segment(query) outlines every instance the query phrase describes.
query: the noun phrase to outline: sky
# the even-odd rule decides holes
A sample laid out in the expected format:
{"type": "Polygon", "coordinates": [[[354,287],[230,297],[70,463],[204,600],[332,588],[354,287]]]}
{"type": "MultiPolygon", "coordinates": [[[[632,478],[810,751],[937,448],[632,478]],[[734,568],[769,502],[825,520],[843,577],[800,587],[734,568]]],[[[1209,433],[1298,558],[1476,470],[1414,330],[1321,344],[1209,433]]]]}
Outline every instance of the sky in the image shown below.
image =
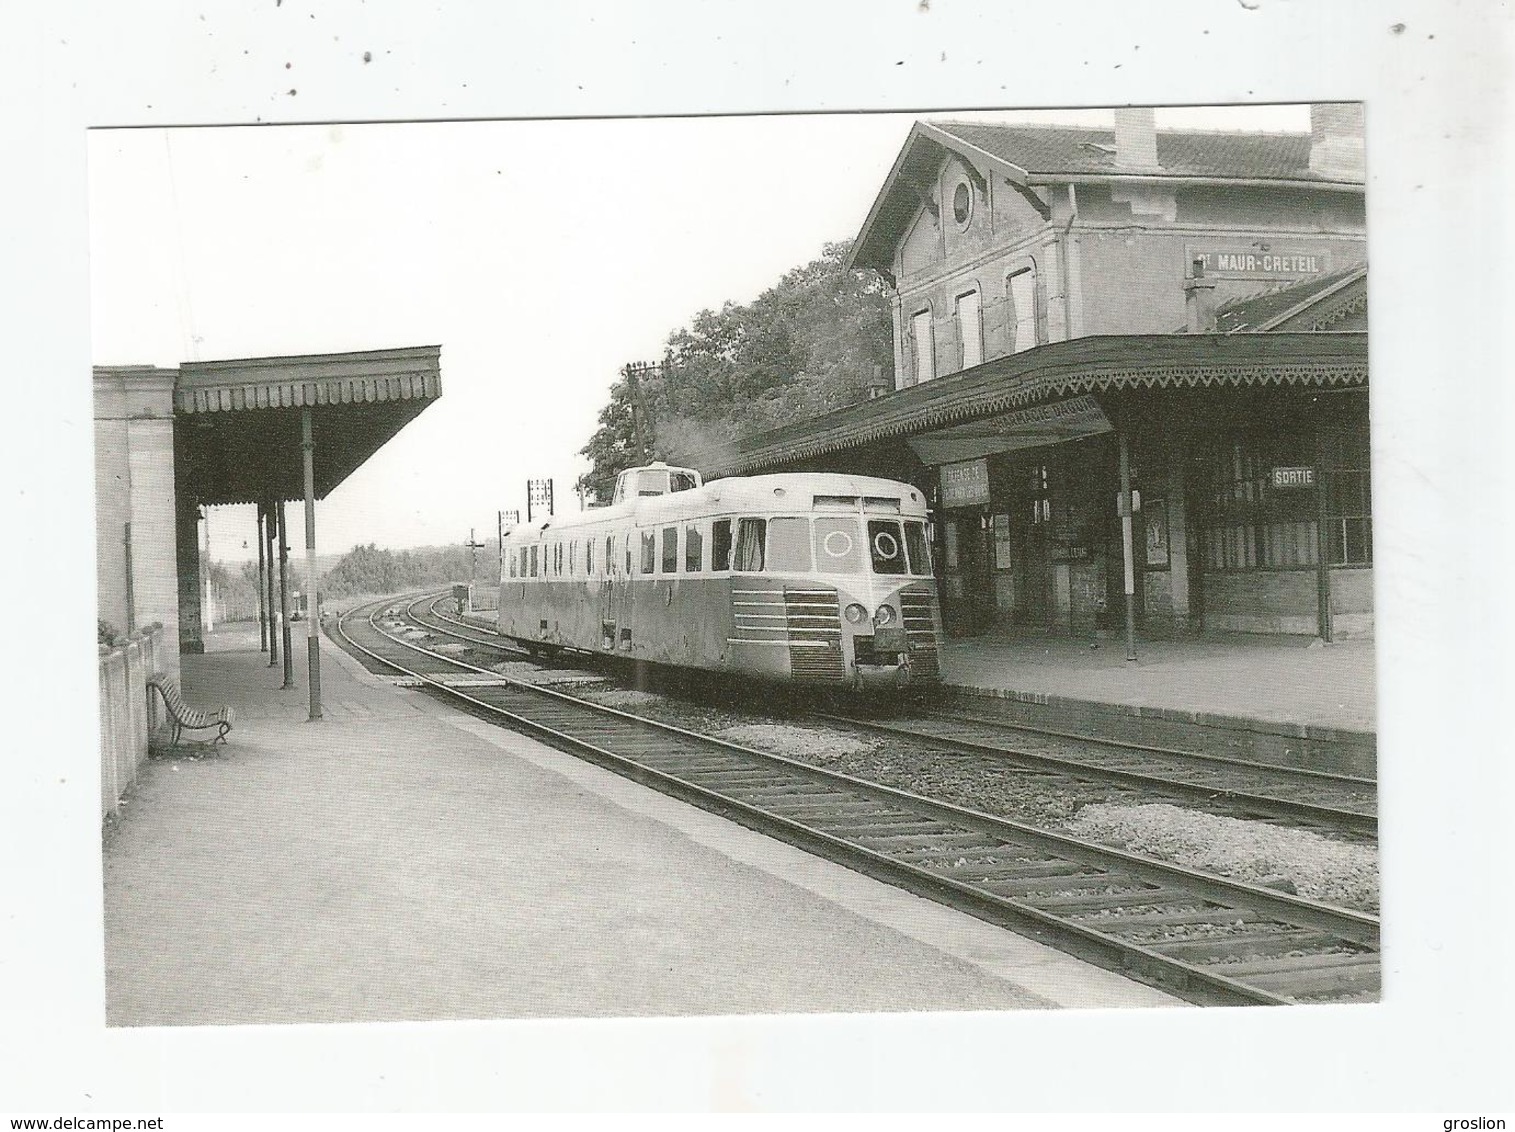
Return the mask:
{"type": "MultiPolygon", "coordinates": [[[[855,236],[915,118],[929,116],[1110,126],[1112,111],[964,111],[945,108],[913,114],[845,114],[97,129],[87,135],[93,363],[175,366],[182,362],[440,344],[442,396],[318,506],[318,538],[323,554],[370,542],[394,548],[451,543],[494,533],[497,510],[524,509],[527,478],[554,478],[559,509],[577,506],[572,484],[588,463],[579,455],[623,363],[660,358],[666,337],[702,309],[750,301],[788,270],[817,257],[826,243],[855,236]]],[[[1307,131],[1307,105],[1159,109],[1157,126],[1307,131]]],[[[257,556],[252,507],[220,507],[209,516],[212,558],[228,562],[257,556]]]]}

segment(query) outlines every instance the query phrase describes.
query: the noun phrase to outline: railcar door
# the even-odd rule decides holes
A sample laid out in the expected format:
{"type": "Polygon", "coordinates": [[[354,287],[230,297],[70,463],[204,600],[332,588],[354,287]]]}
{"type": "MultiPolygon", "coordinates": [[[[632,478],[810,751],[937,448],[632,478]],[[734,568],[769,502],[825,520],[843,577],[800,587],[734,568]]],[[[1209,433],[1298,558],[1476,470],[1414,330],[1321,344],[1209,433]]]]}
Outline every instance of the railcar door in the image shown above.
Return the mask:
{"type": "Polygon", "coordinates": [[[602,642],[605,647],[619,651],[629,651],[631,644],[632,618],[631,554],[631,537],[629,533],[607,538],[607,583],[604,588],[605,608],[602,614],[603,631],[602,642]]]}

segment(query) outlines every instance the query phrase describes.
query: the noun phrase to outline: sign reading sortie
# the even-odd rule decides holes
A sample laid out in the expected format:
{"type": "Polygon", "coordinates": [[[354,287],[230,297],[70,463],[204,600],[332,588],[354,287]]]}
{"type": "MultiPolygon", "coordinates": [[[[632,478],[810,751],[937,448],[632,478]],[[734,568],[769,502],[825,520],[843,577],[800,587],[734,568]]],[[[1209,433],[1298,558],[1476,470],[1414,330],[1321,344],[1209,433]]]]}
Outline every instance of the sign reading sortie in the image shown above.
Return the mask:
{"type": "Polygon", "coordinates": [[[1188,251],[1188,261],[1201,260],[1206,276],[1241,278],[1293,278],[1325,274],[1331,270],[1330,254],[1321,251],[1303,252],[1296,250],[1265,250],[1255,246],[1218,248],[1190,247],[1188,251]]]}
{"type": "Polygon", "coordinates": [[[977,506],[990,502],[989,476],[986,459],[981,459],[945,465],[940,468],[941,499],[942,506],[946,508],[977,506]]]}
{"type": "Polygon", "coordinates": [[[1307,466],[1299,467],[1273,467],[1272,472],[1272,486],[1276,489],[1301,488],[1315,487],[1315,467],[1307,466]]]}

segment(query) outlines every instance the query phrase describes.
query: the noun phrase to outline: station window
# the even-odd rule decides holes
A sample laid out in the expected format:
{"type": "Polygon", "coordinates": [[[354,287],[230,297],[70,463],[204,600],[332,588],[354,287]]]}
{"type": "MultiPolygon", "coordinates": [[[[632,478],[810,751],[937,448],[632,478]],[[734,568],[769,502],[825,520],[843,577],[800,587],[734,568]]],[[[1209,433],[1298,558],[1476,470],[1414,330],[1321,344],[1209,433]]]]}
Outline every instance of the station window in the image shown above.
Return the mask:
{"type": "Polygon", "coordinates": [[[515,554],[510,554],[507,559],[508,565],[508,575],[511,579],[517,576],[517,558],[515,554]]]}
{"type": "Polygon", "coordinates": [[[1035,266],[1019,270],[1008,277],[1008,290],[1014,324],[1012,352],[1019,352],[1033,347],[1045,339],[1040,323],[1040,317],[1035,266]]]}
{"type": "Polygon", "coordinates": [[[1031,511],[1030,520],[1033,525],[1051,523],[1051,505],[1049,467],[1047,464],[1037,464],[1029,468],[1029,499],[1031,511]]]}
{"type": "Polygon", "coordinates": [[[731,520],[724,519],[714,522],[712,532],[712,571],[729,571],[732,546],[731,520]]]}
{"type": "Polygon", "coordinates": [[[1306,464],[1296,445],[1259,438],[1234,439],[1215,453],[1211,462],[1208,502],[1211,510],[1205,525],[1205,558],[1207,570],[1225,571],[1315,566],[1320,560],[1315,520],[1316,491],[1298,488],[1275,489],[1272,484],[1272,468],[1306,464]]]}
{"type": "Polygon", "coordinates": [[[743,518],[738,521],[738,527],[732,568],[737,571],[758,572],[764,569],[765,556],[766,524],[765,520],[758,518],[743,518]]]}
{"type": "Polygon", "coordinates": [[[961,368],[966,369],[980,364],[983,360],[982,337],[981,302],[979,292],[975,290],[957,296],[956,304],[959,339],[961,347],[961,368]]]}
{"type": "Polygon", "coordinates": [[[1373,562],[1369,437],[1365,412],[1359,425],[1330,434],[1324,446],[1329,454],[1325,470],[1326,510],[1327,523],[1324,542],[1327,562],[1333,565],[1369,565],[1373,562]]]}
{"type": "Polygon", "coordinates": [[[914,314],[911,319],[911,336],[913,343],[914,369],[916,383],[922,383],[933,379],[935,375],[931,311],[927,309],[914,314]]]}
{"type": "Polygon", "coordinates": [[[684,567],[686,572],[698,572],[702,567],[703,540],[701,531],[699,527],[691,524],[685,528],[685,563],[684,567]]]}
{"type": "Polygon", "coordinates": [[[667,574],[678,572],[678,532],[677,527],[664,527],[661,533],[661,572],[667,574]]]}
{"type": "Polygon", "coordinates": [[[650,575],[654,573],[656,566],[656,558],[655,535],[653,531],[646,531],[641,533],[641,559],[640,572],[645,575],[650,575]]]}

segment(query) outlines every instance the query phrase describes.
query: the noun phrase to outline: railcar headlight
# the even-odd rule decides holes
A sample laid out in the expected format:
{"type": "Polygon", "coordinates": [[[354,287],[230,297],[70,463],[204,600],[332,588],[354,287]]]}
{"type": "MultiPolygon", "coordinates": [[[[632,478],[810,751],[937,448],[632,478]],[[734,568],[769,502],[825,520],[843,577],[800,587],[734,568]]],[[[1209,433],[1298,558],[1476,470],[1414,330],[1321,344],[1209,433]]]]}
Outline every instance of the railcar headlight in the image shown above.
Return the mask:
{"type": "Polygon", "coordinates": [[[852,603],[847,605],[844,611],[845,616],[848,622],[854,625],[862,624],[867,618],[867,613],[865,607],[857,603],[852,603]]]}
{"type": "Polygon", "coordinates": [[[895,611],[889,604],[883,604],[878,607],[874,620],[875,625],[880,628],[886,627],[892,624],[895,618],[895,611]]]}

